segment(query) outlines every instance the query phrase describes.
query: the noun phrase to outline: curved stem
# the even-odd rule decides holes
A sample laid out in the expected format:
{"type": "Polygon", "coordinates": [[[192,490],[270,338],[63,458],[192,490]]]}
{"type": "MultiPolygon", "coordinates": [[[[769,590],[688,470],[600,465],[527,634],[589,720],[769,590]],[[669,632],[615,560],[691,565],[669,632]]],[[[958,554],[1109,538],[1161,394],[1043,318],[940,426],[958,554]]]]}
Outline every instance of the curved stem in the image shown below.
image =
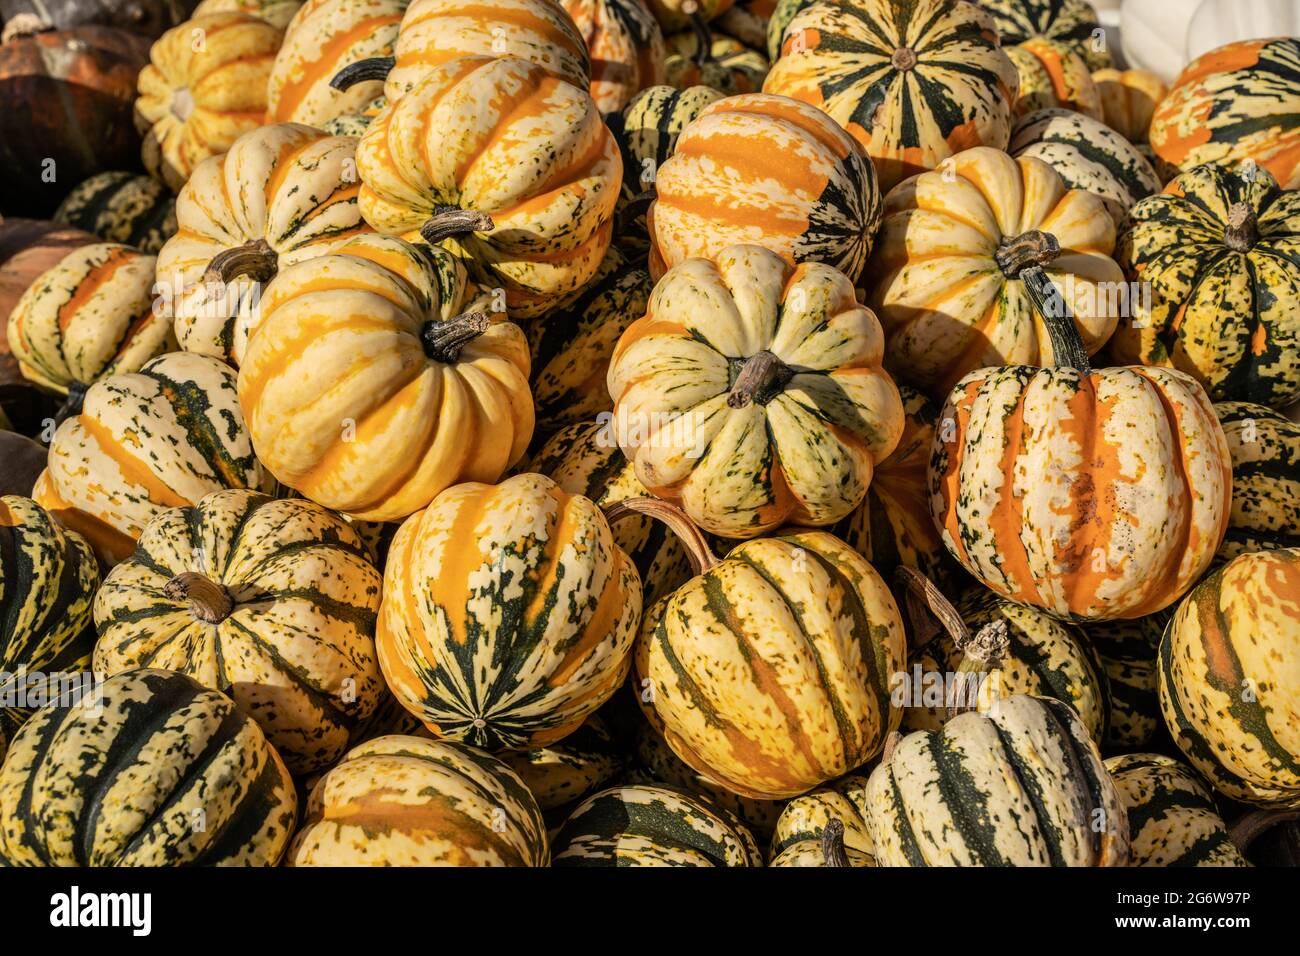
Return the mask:
{"type": "Polygon", "coordinates": [[[844,824],[838,819],[830,819],[824,827],[820,841],[825,865],[829,867],[847,867],[851,865],[845,849],[844,840],[844,824]]]}
{"type": "Polygon", "coordinates": [[[226,619],[233,608],[233,601],[224,587],[199,572],[183,572],[170,579],[163,589],[167,599],[188,602],[190,611],[197,620],[207,623],[217,624],[226,619]]]}
{"type": "Polygon", "coordinates": [[[695,35],[697,43],[697,49],[693,58],[696,65],[701,68],[713,61],[712,50],[713,39],[711,30],[697,2],[689,13],[691,27],[695,35]]]}
{"type": "Polygon", "coordinates": [[[54,423],[56,428],[68,419],[80,415],[83,408],[85,396],[89,386],[85,383],[74,381],[69,386],[66,399],[54,416],[54,423]]]}
{"type": "Polygon", "coordinates": [[[341,68],[330,81],[330,87],[344,92],[360,82],[374,80],[383,82],[395,66],[396,58],[392,56],[376,57],[359,60],[341,68]]]}
{"type": "Polygon", "coordinates": [[[744,408],[754,403],[765,405],[781,392],[796,373],[769,350],[761,350],[745,361],[728,395],[727,403],[730,408],[744,408]]]}
{"type": "Polygon", "coordinates": [[[1234,822],[1228,829],[1228,837],[1243,855],[1253,842],[1264,833],[1281,823],[1300,819],[1300,809],[1290,810],[1267,810],[1262,809],[1249,812],[1234,822]]]}
{"type": "Polygon", "coordinates": [[[425,354],[432,360],[450,364],[457,362],[463,347],[485,332],[491,326],[491,317],[486,312],[470,312],[442,321],[429,321],[422,327],[420,338],[425,354]]]}
{"type": "Polygon", "coordinates": [[[699,529],[681,509],[669,503],[653,497],[635,497],[605,505],[602,509],[610,526],[633,514],[648,517],[662,522],[681,540],[694,573],[699,575],[715,567],[720,561],[712,552],[707,540],[699,529]]]}
{"type": "Polygon", "coordinates": [[[1225,245],[1232,251],[1243,253],[1250,252],[1258,241],[1258,218],[1254,209],[1246,202],[1239,202],[1232,205],[1229,210],[1225,232],[1225,245]]]}
{"type": "Polygon", "coordinates": [[[653,186],[628,200],[616,214],[616,234],[621,236],[626,234],[632,223],[643,214],[647,213],[656,198],[656,193],[653,186]]]}
{"type": "Polygon", "coordinates": [[[490,232],[496,227],[490,215],[474,210],[449,205],[436,207],[432,216],[420,228],[421,237],[432,246],[444,239],[474,232],[490,232]]]}
{"type": "MultiPolygon", "coordinates": [[[[944,631],[963,654],[969,653],[976,663],[990,664],[1005,654],[1007,643],[1007,626],[1003,621],[992,622],[974,636],[956,609],[930,580],[918,571],[906,566],[898,566],[893,579],[904,595],[903,605],[911,627],[913,649],[919,649],[944,631]]],[[[958,670],[956,684],[948,690],[946,715],[949,719],[973,708],[970,702],[977,701],[981,676],[979,672],[958,670]],[[970,684],[973,680],[975,687],[971,693],[970,684]]]]}
{"type": "Polygon", "coordinates": [[[995,261],[1008,279],[1019,279],[1025,270],[1033,266],[1045,266],[1058,258],[1061,252],[1059,241],[1053,234],[1037,230],[1031,230],[1016,237],[1003,240],[994,254],[995,261]]]}
{"type": "Polygon", "coordinates": [[[278,270],[278,255],[263,238],[218,253],[209,263],[202,278],[205,283],[229,284],[235,278],[245,276],[257,282],[266,282],[275,276],[278,270]]]}
{"type": "Polygon", "coordinates": [[[1060,242],[1054,235],[1038,230],[1031,230],[1012,239],[1004,240],[994,254],[995,261],[1008,279],[1021,281],[1032,305],[1042,318],[1053,346],[1054,364],[1058,367],[1072,367],[1085,376],[1091,372],[1090,360],[1079,335],[1072,311],[1044,269],[1062,253],[1060,242]]]}

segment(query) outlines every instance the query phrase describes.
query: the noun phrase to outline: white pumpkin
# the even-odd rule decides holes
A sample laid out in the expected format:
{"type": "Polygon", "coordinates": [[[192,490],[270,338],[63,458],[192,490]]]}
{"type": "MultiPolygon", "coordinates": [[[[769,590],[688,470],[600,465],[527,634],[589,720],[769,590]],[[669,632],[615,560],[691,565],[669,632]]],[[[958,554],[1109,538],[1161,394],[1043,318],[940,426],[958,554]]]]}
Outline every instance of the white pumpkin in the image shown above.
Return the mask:
{"type": "MultiPolygon", "coordinates": [[[[1167,83],[1171,83],[1187,64],[1186,41],[1188,30],[1201,0],[1123,0],[1121,8],[1120,31],[1124,58],[1130,68],[1144,69],[1154,73],[1167,83]]],[[[1230,4],[1240,0],[1228,0],[1230,4]]]]}
{"type": "Polygon", "coordinates": [[[1300,36],[1300,2],[1296,0],[1202,0],[1191,19],[1186,39],[1185,60],[1189,63],[1205,53],[1229,43],[1245,40],[1286,36],[1300,36]]]}

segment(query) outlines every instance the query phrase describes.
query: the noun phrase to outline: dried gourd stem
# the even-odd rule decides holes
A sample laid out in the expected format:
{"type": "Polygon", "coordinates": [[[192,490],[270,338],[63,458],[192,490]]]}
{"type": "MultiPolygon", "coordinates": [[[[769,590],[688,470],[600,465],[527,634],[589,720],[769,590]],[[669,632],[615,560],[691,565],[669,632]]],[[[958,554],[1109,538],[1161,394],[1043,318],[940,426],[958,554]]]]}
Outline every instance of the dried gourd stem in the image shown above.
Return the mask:
{"type": "MultiPolygon", "coordinates": [[[[965,653],[970,649],[976,655],[984,654],[999,659],[1006,651],[1006,622],[996,622],[981,629],[979,634],[973,636],[959,613],[932,581],[915,569],[899,565],[894,574],[895,585],[903,592],[903,604],[911,629],[911,647],[918,650],[942,632],[947,634],[959,650],[965,653]]],[[[946,714],[950,718],[971,708],[964,702],[974,696],[965,693],[967,682],[973,679],[978,680],[978,674],[962,672],[961,680],[950,691],[946,714]]]]}
{"type": "Polygon", "coordinates": [[[950,695],[946,713],[950,719],[977,706],[985,672],[997,666],[1005,656],[1009,647],[1009,628],[1006,620],[996,620],[986,624],[972,635],[966,628],[964,644],[962,638],[954,635],[954,640],[965,659],[958,672],[959,678],[950,695]],[[971,665],[968,670],[965,661],[971,665]]]}
{"type": "Polygon", "coordinates": [[[891,63],[894,68],[901,72],[907,72],[915,68],[918,62],[918,57],[915,51],[909,47],[901,47],[895,50],[891,58],[891,63]]]}
{"type": "Polygon", "coordinates": [[[729,407],[739,409],[755,403],[765,405],[782,391],[795,374],[794,370],[770,351],[762,350],[745,360],[728,395],[727,402],[729,407]]]}
{"type": "Polygon", "coordinates": [[[824,862],[827,867],[847,867],[851,865],[844,845],[844,824],[838,819],[830,819],[823,828],[820,841],[824,862]]]}
{"type": "Polygon", "coordinates": [[[75,381],[69,385],[66,399],[54,416],[54,423],[56,427],[60,425],[65,421],[81,414],[84,404],[85,395],[89,387],[86,383],[75,381]]]}
{"type": "Polygon", "coordinates": [[[711,30],[698,4],[694,3],[689,5],[688,15],[690,20],[691,28],[696,38],[697,47],[693,59],[696,66],[702,68],[714,60],[712,53],[713,38],[711,30]]]}
{"type": "Polygon", "coordinates": [[[995,261],[1008,279],[1021,281],[1032,305],[1042,318],[1052,344],[1055,366],[1073,368],[1086,376],[1091,372],[1089,357],[1083,345],[1071,310],[1044,269],[1062,253],[1060,242],[1054,235],[1038,230],[1032,230],[1013,238],[1004,240],[994,254],[995,261]]]}
{"type": "Polygon", "coordinates": [[[1228,829],[1228,837],[1243,855],[1254,841],[1265,832],[1282,823],[1300,819],[1300,809],[1292,810],[1261,810],[1250,811],[1234,822],[1228,829]]]}
{"type": "Polygon", "coordinates": [[[470,342],[484,333],[491,326],[491,316],[485,312],[470,312],[446,320],[426,322],[422,329],[420,337],[425,354],[432,360],[450,364],[457,362],[462,349],[470,342]]]}
{"type": "Polygon", "coordinates": [[[1232,251],[1243,253],[1251,251],[1258,241],[1258,218],[1254,209],[1246,202],[1238,202],[1231,206],[1228,213],[1224,241],[1226,246],[1232,251]]]}
{"type": "Polygon", "coordinates": [[[893,731],[887,736],[884,746],[881,759],[881,766],[887,766],[891,763],[898,744],[903,740],[903,734],[897,731],[893,731]]]}
{"type": "Polygon", "coordinates": [[[496,227],[491,215],[475,210],[446,205],[436,207],[431,217],[420,228],[421,237],[432,246],[445,239],[474,232],[490,232],[496,227]]]}
{"type": "Polygon", "coordinates": [[[368,58],[356,61],[340,69],[330,81],[330,86],[337,90],[344,91],[361,82],[374,80],[383,82],[396,65],[396,58],[392,56],[368,58]]]}
{"type": "Polygon", "coordinates": [[[655,189],[651,187],[628,200],[618,211],[616,215],[616,235],[623,235],[636,219],[647,213],[656,198],[655,189]]]}
{"type": "Polygon", "coordinates": [[[618,521],[635,514],[658,520],[670,528],[682,543],[694,573],[698,575],[711,569],[719,563],[702,532],[680,508],[659,499],[650,497],[635,497],[605,505],[603,509],[607,521],[612,525],[618,521]]]}
{"type": "Polygon", "coordinates": [[[263,284],[274,277],[278,270],[278,255],[264,239],[257,239],[219,253],[210,260],[203,277],[204,284],[228,284],[236,278],[242,276],[263,284]]]}
{"type": "Polygon", "coordinates": [[[233,607],[233,601],[224,587],[199,572],[183,572],[171,578],[164,587],[164,593],[170,600],[188,603],[190,611],[197,620],[213,624],[220,623],[228,617],[233,607]]]}

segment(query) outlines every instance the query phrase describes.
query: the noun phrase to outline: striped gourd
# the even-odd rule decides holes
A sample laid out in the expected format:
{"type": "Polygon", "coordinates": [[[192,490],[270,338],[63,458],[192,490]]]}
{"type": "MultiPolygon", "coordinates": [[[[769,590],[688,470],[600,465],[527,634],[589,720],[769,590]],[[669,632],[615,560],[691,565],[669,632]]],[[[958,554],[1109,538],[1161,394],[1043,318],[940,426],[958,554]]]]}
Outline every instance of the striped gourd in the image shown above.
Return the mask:
{"type": "Polygon", "coordinates": [[[135,373],[115,375],[97,382],[87,391],[81,413],[59,425],[51,442],[47,469],[32,494],[63,526],[85,535],[103,563],[109,567],[130,555],[143,529],[162,511],[195,503],[208,494],[232,487],[270,492],[275,482],[255,457],[236,397],[235,372],[214,358],[177,351],[152,360],[135,373]]]}
{"type": "Polygon", "coordinates": [[[842,827],[840,841],[852,866],[875,866],[874,849],[866,819],[868,777],[852,774],[790,801],[785,807],[776,825],[770,845],[769,856],[771,866],[824,866],[823,842],[828,824],[836,820],[842,827]]]}
{"type": "Polygon", "coordinates": [[[1127,866],[1129,853],[1128,821],[1116,787],[1072,707],[1052,699],[1018,695],[999,700],[987,714],[962,713],[937,732],[919,731],[902,738],[870,776],[867,789],[868,823],[877,860],[882,866],[1127,866]]]}
{"type": "Polygon", "coordinates": [[[205,16],[222,13],[240,13],[259,18],[281,29],[285,29],[300,8],[304,5],[301,0],[202,0],[193,10],[192,17],[205,16]]]}
{"type": "Polygon", "coordinates": [[[264,20],[243,13],[229,12],[196,17],[166,32],[150,49],[151,62],[139,73],[136,124],[144,138],[143,163],[149,173],[177,193],[202,161],[229,150],[238,138],[263,124],[266,107],[266,88],[273,61],[283,39],[282,31],[264,20]],[[204,42],[195,44],[196,30],[204,42]]]}
{"type": "Polygon", "coordinates": [[[1232,459],[1233,476],[1232,511],[1226,535],[1218,553],[1220,559],[1229,560],[1243,553],[1279,548],[1300,548],[1300,424],[1271,409],[1245,402],[1216,403],[1215,410],[1226,436],[1232,459]]]}
{"type": "MultiPolygon", "coordinates": [[[[45,510],[27,497],[5,496],[0,499],[0,651],[0,695],[37,692],[46,684],[38,676],[88,671],[94,636],[90,607],[101,576],[89,544],[79,535],[62,529],[45,510]]],[[[30,714],[30,708],[0,704],[0,736],[11,735],[30,714]]]]}
{"type": "MultiPolygon", "coordinates": [[[[637,478],[633,467],[620,450],[610,425],[592,422],[567,426],[552,436],[530,463],[529,470],[550,478],[567,493],[585,496],[599,506],[646,495],[647,491],[637,478]]],[[[690,570],[685,551],[680,542],[663,524],[635,514],[612,526],[613,539],[632,559],[643,583],[645,605],[651,604],[674,590],[688,579],[690,570]]]]}
{"type": "Polygon", "coordinates": [[[245,346],[249,326],[255,321],[261,288],[282,268],[332,251],[352,236],[369,230],[360,217],[354,138],[331,136],[307,125],[285,123],[263,126],[239,138],[224,155],[210,158],[198,167],[177,198],[178,231],[159,251],[157,268],[164,309],[174,316],[176,335],[183,349],[237,363],[245,346]]]}
{"type": "Polygon", "coordinates": [[[598,713],[587,718],[576,731],[557,743],[544,747],[502,754],[500,759],[516,773],[536,799],[541,810],[550,811],[573,804],[604,785],[622,771],[627,756],[617,745],[598,713]]]}
{"type": "Polygon", "coordinates": [[[283,763],[254,720],[222,693],[205,687],[186,675],[146,668],[105,679],[73,706],[49,706],[37,712],[12,741],[0,777],[0,862],[15,866],[275,866],[288,845],[296,815],[295,787],[283,763]]]}
{"type": "Polygon", "coordinates": [[[939,166],[946,157],[976,146],[1007,147],[1018,81],[1016,67],[1000,47],[989,13],[981,5],[957,0],[845,0],[815,3],[798,13],[785,29],[782,49],[764,84],[765,92],[790,96],[821,108],[862,144],[874,163],[883,192],[909,176],[939,166]]]}
{"type": "Polygon", "coordinates": [[[681,133],[671,156],[659,168],[655,180],[656,199],[647,216],[652,239],[651,272],[657,279],[665,270],[694,257],[711,258],[734,244],[761,245],[792,263],[816,262],[827,264],[855,279],[866,260],[880,215],[880,197],[872,167],[857,144],[823,114],[796,100],[759,93],[722,98],[705,108],[681,133]]]}
{"type": "Polygon", "coordinates": [[[1178,600],[1210,566],[1229,521],[1232,478],[1228,445],[1207,396],[1192,377],[1171,369],[1131,367],[1091,370],[1069,319],[1056,315],[1048,321],[1058,352],[1068,363],[1052,368],[1010,366],[973,371],[955,387],[939,419],[952,422],[950,441],[935,442],[930,468],[931,510],[949,550],[982,583],[1007,598],[1077,620],[1130,619],[1154,613],[1178,600]]]}
{"type": "Polygon", "coordinates": [[[766,34],[766,50],[769,60],[774,62],[780,57],[786,30],[797,14],[819,0],[777,0],[768,20],[766,34]]]}
{"type": "Polygon", "coordinates": [[[668,273],[653,289],[647,313],[622,335],[609,368],[608,386],[615,403],[614,434],[643,485],[657,496],[680,504],[693,521],[712,533],[739,538],[752,537],[787,523],[827,526],[847,516],[865,497],[875,463],[894,451],[903,430],[903,406],[891,378],[880,368],[883,340],[876,316],[857,302],[850,279],[821,262],[791,266],[765,247],[742,245],[722,249],[714,259],[687,259],[668,273]]]}
{"type": "Polygon", "coordinates": [[[1154,159],[1149,147],[1149,133],[1156,107],[1168,93],[1168,88],[1158,76],[1146,70],[1134,69],[1121,71],[1107,68],[1093,72],[1093,79],[1100,96],[1104,122],[1142,150],[1145,146],[1144,158],[1154,159]]]}
{"type": "Polygon", "coordinates": [[[94,615],[98,636],[93,663],[97,671],[114,674],[142,666],[156,666],[185,673],[232,696],[259,724],[293,773],[300,774],[332,765],[346,750],[350,728],[377,707],[382,683],[375,655],[374,632],[382,579],[359,536],[345,521],[314,502],[276,498],[242,489],[209,494],[194,506],[165,511],[146,527],[135,554],[111,570],[95,598],[94,615]]]}
{"type": "Polygon", "coordinates": [[[776,867],[871,867],[876,865],[873,857],[867,853],[847,847],[844,842],[844,826],[836,819],[826,827],[819,838],[802,840],[793,844],[769,861],[768,866],[776,867]]]}
{"type": "Polygon", "coordinates": [[[888,733],[897,727],[902,713],[889,705],[891,676],[905,668],[905,637],[901,618],[888,588],[867,562],[833,536],[821,531],[747,541],[718,561],[697,543],[691,547],[702,572],[645,615],[636,653],[635,678],[644,709],[651,710],[671,749],[689,766],[737,794],[767,800],[796,796],[846,773],[880,753],[888,733]]]}
{"type": "Polygon", "coordinates": [[[1067,43],[1042,37],[1033,37],[1020,44],[1003,47],[1016,66],[1019,77],[1018,97],[1014,105],[1016,116],[1024,115],[1041,109],[1056,108],[1077,112],[1098,120],[1103,118],[1101,95],[1087,65],[1075,50],[1067,43]]]}
{"type": "Polygon", "coordinates": [[[9,348],[26,379],[69,399],[63,414],[75,414],[86,387],[109,375],[136,372],[148,361],[177,347],[170,321],[152,305],[156,258],[117,243],[98,243],[77,248],[32,283],[9,316],[7,330],[9,348]]]}
{"type": "Polygon", "coordinates": [[[329,84],[343,67],[367,58],[391,56],[409,0],[312,0],[302,6],[286,29],[284,42],[277,54],[267,84],[267,121],[273,123],[300,123],[318,127],[335,118],[358,112],[383,92],[382,80],[361,81],[342,91],[329,84]]]}
{"type": "Polygon", "coordinates": [[[1266,807],[1300,809],[1300,720],[1296,719],[1296,688],[1300,686],[1300,595],[1300,549],[1282,549],[1242,554],[1204,579],[1179,607],[1160,644],[1160,702],[1166,725],[1190,763],[1222,793],[1235,800],[1266,807]]]}
{"type": "Polygon", "coordinates": [[[492,486],[473,482],[452,487],[403,524],[393,542],[385,571],[384,595],[377,635],[380,662],[391,691],[437,735],[492,750],[542,747],[566,736],[613,694],[626,676],[641,607],[641,585],[635,566],[615,541],[601,510],[586,497],[569,493],[542,475],[524,473],[492,486]]]}
{"type": "Polygon", "coordinates": [[[97,235],[103,240],[130,245],[147,254],[156,255],[166,241],[177,230],[175,198],[167,188],[152,177],[128,172],[103,172],[90,177],[73,189],[54,212],[53,219],[97,235]]]}
{"type": "Polygon", "coordinates": [[[1084,634],[1099,658],[1107,676],[1110,718],[1106,738],[1107,750],[1128,750],[1148,746],[1161,727],[1160,707],[1158,695],[1158,647],[1165,628],[1172,615],[1171,608],[1139,619],[1096,622],[1083,625],[1084,634]]]}
{"type": "Polygon", "coordinates": [[[1045,318],[1020,274],[1023,266],[1016,249],[1035,249],[1034,260],[1066,300],[1088,355],[1097,351],[1114,331],[1118,305],[1102,291],[1104,283],[1121,283],[1124,275],[1112,258],[1116,228],[1099,200],[1085,191],[1070,189],[1048,164],[1033,158],[1014,159],[999,150],[982,147],[953,156],[943,168],[903,183],[887,195],[882,226],[867,273],[873,280],[866,300],[881,318],[887,335],[886,366],[901,380],[941,400],[963,376],[975,369],[1009,363],[1049,365],[1056,354],[1045,318]]]}
{"type": "Polygon", "coordinates": [[[583,289],[578,299],[554,312],[543,322],[529,323],[526,329],[531,353],[531,383],[537,435],[548,436],[569,425],[596,422],[600,414],[613,410],[606,382],[609,362],[621,333],[645,314],[652,284],[646,265],[611,245],[596,275],[583,289]]]}
{"type": "Polygon", "coordinates": [[[1205,54],[1187,66],[1159,105],[1151,124],[1150,141],[1167,179],[1206,162],[1235,165],[1247,159],[1269,171],[1284,189],[1300,189],[1300,38],[1286,37],[1236,42],[1205,54]]]}
{"type": "Polygon", "coordinates": [[[1100,120],[1070,110],[1046,109],[1026,115],[1014,126],[1008,151],[1015,157],[1033,157],[1041,160],[1053,168],[1070,188],[1088,192],[1102,200],[1119,230],[1126,222],[1130,211],[1136,203],[1160,190],[1161,182],[1148,161],[1135,146],[1100,120]]]}
{"type": "Polygon", "coordinates": [[[330,254],[289,266],[272,281],[260,303],[260,320],[240,360],[239,397],[259,459],[284,484],[326,506],[369,521],[399,520],[428,505],[445,488],[463,481],[494,481],[525,453],[533,428],[533,409],[527,381],[529,358],[523,331],[466,303],[465,271],[447,252],[373,234],[356,237],[330,254]]]}
{"type": "Polygon", "coordinates": [[[334,136],[347,136],[360,138],[373,120],[387,103],[386,98],[381,95],[366,103],[359,111],[342,114],[324,122],[319,126],[323,131],[334,136]]]}
{"type": "Polygon", "coordinates": [[[412,236],[420,232],[468,259],[472,278],[487,288],[504,288],[512,318],[538,317],[577,291],[595,274],[609,244],[623,169],[618,149],[587,91],[548,74],[543,68],[516,58],[466,57],[436,67],[398,101],[392,100],[368,127],[357,148],[357,171],[363,182],[358,203],[365,220],[382,233],[412,236]],[[429,219],[451,206],[468,213],[458,233],[429,229],[429,219]]]}
{"type": "Polygon", "coordinates": [[[771,63],[764,55],[732,37],[715,33],[711,37],[707,53],[701,53],[701,37],[694,30],[670,35],[666,40],[665,83],[682,91],[697,85],[712,88],[727,96],[760,92],[771,63]]]}
{"type": "Polygon", "coordinates": [[[1282,191],[1268,171],[1248,165],[1234,169],[1208,163],[1180,175],[1160,193],[1134,207],[1129,228],[1121,238],[1118,254],[1121,264],[1148,292],[1121,322],[1111,345],[1112,354],[1121,362],[1175,367],[1196,377],[1215,400],[1250,401],[1281,408],[1300,398],[1300,313],[1294,304],[1300,291],[1300,190],[1282,191]]]}
{"type": "Polygon", "coordinates": [[[561,826],[552,843],[553,867],[665,866],[692,867],[729,867],[762,866],[762,856],[747,829],[729,814],[701,799],[664,786],[637,785],[617,787],[597,793],[581,803],[561,826]]]}
{"type": "Polygon", "coordinates": [[[961,572],[949,554],[931,517],[925,477],[934,439],[938,407],[922,394],[907,386],[899,385],[905,418],[903,432],[895,450],[876,465],[868,491],[860,506],[828,530],[866,558],[886,580],[892,580],[895,569],[901,566],[914,568],[945,590],[954,586],[961,572]]]}
{"type": "Polygon", "coordinates": [[[561,0],[585,42],[591,65],[591,95],[602,114],[621,111],[636,93],[664,81],[666,49],[662,30],[643,0],[561,0]]]}
{"type": "Polygon", "coordinates": [[[646,0],[651,12],[666,31],[682,30],[691,25],[692,21],[711,21],[731,8],[736,0],[646,0]]]}
{"type": "Polygon", "coordinates": [[[1189,767],[1172,758],[1152,753],[1132,753],[1107,759],[1105,765],[1115,784],[1128,817],[1130,833],[1130,865],[1140,867],[1241,867],[1249,865],[1234,844],[1205,784],[1189,767]]]}
{"type": "Polygon", "coordinates": [[[457,743],[394,735],[381,737],[354,748],[316,783],[307,802],[303,827],[295,837],[287,857],[288,866],[547,866],[549,857],[545,826],[538,804],[517,774],[501,761],[478,750],[457,743]]]}
{"type": "Polygon", "coordinates": [[[981,5],[990,12],[996,32],[1000,36],[1003,46],[1021,44],[1032,38],[1039,37],[1067,43],[1094,70],[1111,66],[1111,57],[1106,48],[1097,16],[1090,0],[981,0],[981,5]]]}

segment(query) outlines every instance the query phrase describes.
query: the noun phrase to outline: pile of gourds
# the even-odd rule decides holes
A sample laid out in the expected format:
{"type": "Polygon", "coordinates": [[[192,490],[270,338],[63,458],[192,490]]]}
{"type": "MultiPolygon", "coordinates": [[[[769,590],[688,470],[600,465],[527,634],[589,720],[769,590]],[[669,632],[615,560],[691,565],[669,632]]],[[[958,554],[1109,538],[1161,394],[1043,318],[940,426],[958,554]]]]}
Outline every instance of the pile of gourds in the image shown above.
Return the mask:
{"type": "Polygon", "coordinates": [[[1300,817],[1300,426],[1283,412],[1300,398],[1300,33],[1286,2],[1255,2],[1250,20],[1222,1],[1122,5],[1125,51],[1142,69],[1120,70],[1086,0],[225,0],[83,5],[0,0],[7,23],[0,62],[0,210],[43,218],[0,220],[0,425],[0,864],[24,865],[1240,866],[1300,817]],[[1188,8],[1188,50],[1133,54],[1141,28],[1188,8]],[[62,44],[82,61],[58,74],[41,49],[62,44]],[[48,99],[77,75],[87,98],[48,99]]]}

